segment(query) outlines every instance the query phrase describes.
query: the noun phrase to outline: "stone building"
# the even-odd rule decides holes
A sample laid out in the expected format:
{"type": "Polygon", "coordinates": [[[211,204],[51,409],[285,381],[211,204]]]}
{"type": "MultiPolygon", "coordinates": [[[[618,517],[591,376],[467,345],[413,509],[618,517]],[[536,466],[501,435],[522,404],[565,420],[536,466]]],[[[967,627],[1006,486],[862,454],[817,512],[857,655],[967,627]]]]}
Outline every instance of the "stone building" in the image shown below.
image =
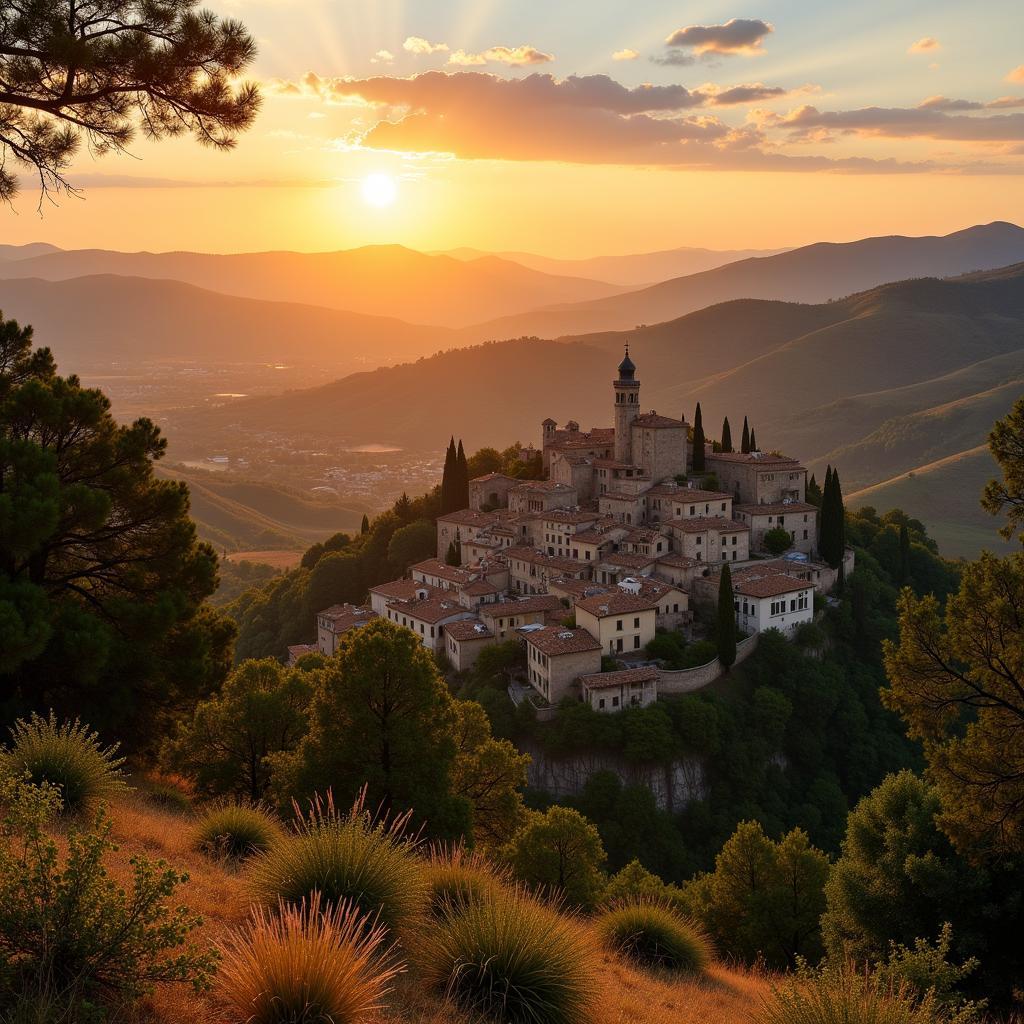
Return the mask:
{"type": "Polygon", "coordinates": [[[579,628],[574,629],[552,626],[524,633],[527,659],[527,672],[531,685],[549,704],[556,704],[565,696],[573,695],[579,676],[600,672],[601,663],[601,644],[587,630],[579,628]]]}

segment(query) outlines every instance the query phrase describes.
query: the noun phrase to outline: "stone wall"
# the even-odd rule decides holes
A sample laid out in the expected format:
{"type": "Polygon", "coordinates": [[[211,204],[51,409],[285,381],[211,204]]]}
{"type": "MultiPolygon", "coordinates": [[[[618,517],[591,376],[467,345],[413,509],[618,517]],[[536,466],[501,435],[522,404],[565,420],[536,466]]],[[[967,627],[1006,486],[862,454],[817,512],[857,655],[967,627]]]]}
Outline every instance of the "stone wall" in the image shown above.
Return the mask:
{"type": "Polygon", "coordinates": [[[665,764],[636,764],[613,752],[603,751],[588,752],[565,757],[555,757],[531,744],[521,747],[532,759],[528,772],[528,785],[558,798],[574,797],[580,794],[592,776],[603,771],[613,772],[627,785],[641,785],[651,790],[659,809],[677,814],[694,800],[707,797],[707,786],[703,762],[697,758],[684,758],[665,764]]]}
{"type": "MultiPolygon", "coordinates": [[[[658,691],[659,696],[684,694],[696,691],[708,685],[725,673],[720,660],[716,658],[707,664],[690,669],[674,670],[659,669],[658,691]]],[[[736,664],[739,664],[753,653],[757,646],[758,634],[756,633],[737,643],[736,664]]]]}

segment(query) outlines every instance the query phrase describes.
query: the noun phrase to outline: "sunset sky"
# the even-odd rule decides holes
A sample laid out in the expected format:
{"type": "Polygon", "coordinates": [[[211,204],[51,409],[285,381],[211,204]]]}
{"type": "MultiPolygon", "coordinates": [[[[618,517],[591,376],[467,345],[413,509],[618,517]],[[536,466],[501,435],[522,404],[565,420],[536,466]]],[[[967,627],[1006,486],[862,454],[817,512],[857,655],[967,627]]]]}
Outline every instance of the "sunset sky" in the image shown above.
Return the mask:
{"type": "Polygon", "coordinates": [[[30,182],[5,223],[4,242],[47,240],[64,246],[229,251],[284,248],[322,250],[393,241],[426,250],[465,246],[580,256],[695,245],[716,248],[781,246],[883,233],[936,234],[996,218],[1024,222],[1024,5],[1018,0],[829,3],[765,0],[740,8],[721,0],[681,4],[652,0],[211,0],[207,7],[244,20],[261,47],[252,75],[264,86],[264,108],[255,126],[230,154],[205,151],[186,140],[133,144],[132,154],[79,159],[70,177],[86,191],[38,214],[30,182]]]}

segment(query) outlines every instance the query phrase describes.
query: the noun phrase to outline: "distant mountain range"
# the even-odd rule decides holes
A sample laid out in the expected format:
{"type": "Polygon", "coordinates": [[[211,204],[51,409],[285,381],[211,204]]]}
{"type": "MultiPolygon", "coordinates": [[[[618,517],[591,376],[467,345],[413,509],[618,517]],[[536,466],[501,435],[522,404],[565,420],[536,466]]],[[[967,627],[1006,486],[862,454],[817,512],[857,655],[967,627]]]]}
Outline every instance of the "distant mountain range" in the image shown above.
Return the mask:
{"type": "Polygon", "coordinates": [[[232,296],[309,304],[366,315],[396,317],[413,323],[460,327],[555,303],[577,302],[618,294],[623,286],[587,279],[546,274],[494,256],[465,260],[417,252],[398,245],[381,245],[330,253],[275,252],[225,255],[184,252],[156,253],[126,253],[104,250],[51,251],[15,260],[0,260],[0,278],[36,278],[53,281],[96,275],[175,280],[232,296]]]}
{"type": "MultiPolygon", "coordinates": [[[[350,376],[315,389],[239,402],[227,409],[198,413],[180,428],[205,432],[281,430],[332,440],[370,439],[412,447],[439,446],[455,431],[472,447],[538,439],[540,419],[550,414],[561,422],[573,417],[585,427],[610,422],[610,382],[621,347],[628,338],[642,385],[642,406],[691,420],[696,400],[701,402],[708,436],[715,436],[725,414],[736,430],[748,415],[763,447],[795,454],[820,475],[828,461],[842,466],[844,486],[851,493],[978,448],[993,423],[1024,390],[1024,265],[949,279],[917,279],[889,284],[837,301],[812,305],[760,300],[735,300],[639,331],[602,333],[565,341],[519,340],[450,351],[416,363],[350,376]]],[[[948,507],[963,507],[962,495],[948,507]]]]}
{"type": "Polygon", "coordinates": [[[615,296],[550,307],[501,319],[476,327],[485,337],[513,337],[527,335],[559,337],[604,330],[627,330],[639,325],[661,323],[714,304],[738,298],[778,299],[793,302],[818,303],[893,281],[921,277],[942,277],[998,268],[1024,260],[1024,229],[1010,223],[996,222],[942,236],[924,237],[885,236],[846,243],[817,243],[770,256],[747,259],[615,296]]]}
{"type": "Polygon", "coordinates": [[[747,258],[768,256],[785,250],[780,249],[760,250],[714,250],[687,247],[646,253],[573,259],[559,259],[526,252],[510,251],[491,253],[464,247],[443,253],[458,259],[469,260],[491,255],[549,274],[591,278],[634,287],[648,285],[668,279],[697,273],[747,258]]]}

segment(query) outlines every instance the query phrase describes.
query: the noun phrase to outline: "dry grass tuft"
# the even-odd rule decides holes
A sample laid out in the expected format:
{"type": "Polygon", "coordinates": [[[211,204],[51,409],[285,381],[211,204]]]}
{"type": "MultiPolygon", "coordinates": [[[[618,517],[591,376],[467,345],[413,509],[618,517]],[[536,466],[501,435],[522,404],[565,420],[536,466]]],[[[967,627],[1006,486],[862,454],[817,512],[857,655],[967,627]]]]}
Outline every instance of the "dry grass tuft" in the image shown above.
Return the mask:
{"type": "Polygon", "coordinates": [[[431,918],[439,919],[463,912],[500,892],[503,887],[511,883],[510,873],[493,865],[477,852],[457,846],[450,849],[432,849],[423,868],[428,890],[428,904],[431,918]]]}
{"type": "Polygon", "coordinates": [[[191,832],[192,846],[209,855],[237,862],[257,854],[264,854],[284,838],[284,831],[275,815],[268,809],[259,805],[227,801],[222,801],[209,806],[194,825],[191,832]]]}
{"type": "Polygon", "coordinates": [[[227,1006],[235,1018],[250,1024],[287,1024],[329,1022],[333,1024],[354,1024],[378,1008],[392,978],[402,969],[390,960],[394,949],[382,949],[386,928],[371,925],[352,904],[342,904],[322,911],[319,894],[297,907],[281,903],[276,914],[257,907],[250,923],[229,935],[219,946],[222,958],[216,990],[218,999],[227,1006]]]}
{"type": "Polygon", "coordinates": [[[636,899],[622,902],[601,913],[594,925],[606,946],[642,968],[696,974],[705,971],[713,959],[713,946],[703,931],[669,905],[650,899],[636,899]]]}

